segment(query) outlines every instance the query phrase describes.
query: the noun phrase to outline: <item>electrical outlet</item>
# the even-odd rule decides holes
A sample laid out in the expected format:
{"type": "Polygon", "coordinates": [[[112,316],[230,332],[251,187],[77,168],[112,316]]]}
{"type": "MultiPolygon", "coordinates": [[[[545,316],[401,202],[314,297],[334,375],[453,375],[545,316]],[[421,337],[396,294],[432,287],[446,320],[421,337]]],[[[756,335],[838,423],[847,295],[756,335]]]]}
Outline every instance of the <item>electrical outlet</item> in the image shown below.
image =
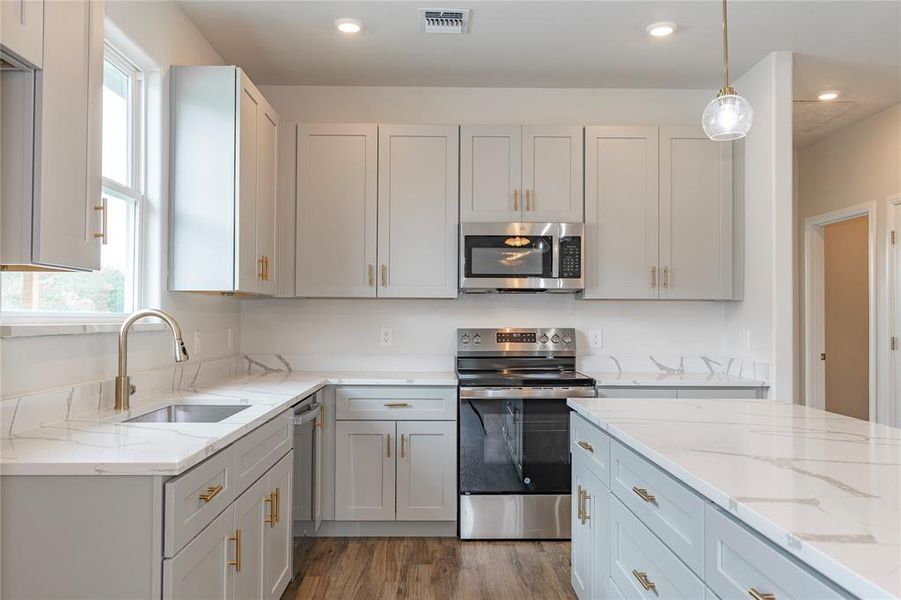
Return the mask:
{"type": "Polygon", "coordinates": [[[231,327],[227,328],[227,349],[231,350],[233,347],[233,330],[231,327]]]}
{"type": "Polygon", "coordinates": [[[195,330],[194,334],[193,353],[199,357],[202,353],[202,339],[201,332],[195,330]]]}
{"type": "Polygon", "coordinates": [[[744,351],[751,351],[751,330],[745,330],[742,336],[741,349],[744,351]]]}
{"type": "Polygon", "coordinates": [[[595,329],[590,331],[589,342],[590,340],[590,346],[594,348],[603,348],[603,331],[599,329],[595,329]]]}
{"type": "Polygon", "coordinates": [[[384,327],[380,329],[379,338],[379,345],[383,347],[392,347],[392,329],[384,327]]]}

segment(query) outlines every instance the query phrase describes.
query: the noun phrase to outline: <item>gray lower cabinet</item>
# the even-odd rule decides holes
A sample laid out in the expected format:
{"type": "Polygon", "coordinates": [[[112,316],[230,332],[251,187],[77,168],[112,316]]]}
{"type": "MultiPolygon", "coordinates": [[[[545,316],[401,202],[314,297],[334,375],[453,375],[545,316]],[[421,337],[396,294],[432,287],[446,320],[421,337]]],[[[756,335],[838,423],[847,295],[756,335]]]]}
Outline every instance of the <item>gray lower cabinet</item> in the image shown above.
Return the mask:
{"type": "Polygon", "coordinates": [[[776,547],[689,488],[579,415],[573,414],[571,419],[572,449],[572,539],[571,578],[573,588],[580,600],[603,598],[626,600],[663,600],[671,598],[718,600],[760,598],[833,600],[850,596],[818,573],[776,547]],[[609,466],[609,488],[601,477],[607,470],[599,470],[592,460],[609,466]]]}
{"type": "Polygon", "coordinates": [[[670,387],[656,386],[626,386],[604,385],[597,388],[598,397],[621,398],[678,398],[682,399],[701,398],[736,399],[761,399],[766,398],[767,388],[762,386],[754,387],[696,387],[674,386],[670,387]]]}

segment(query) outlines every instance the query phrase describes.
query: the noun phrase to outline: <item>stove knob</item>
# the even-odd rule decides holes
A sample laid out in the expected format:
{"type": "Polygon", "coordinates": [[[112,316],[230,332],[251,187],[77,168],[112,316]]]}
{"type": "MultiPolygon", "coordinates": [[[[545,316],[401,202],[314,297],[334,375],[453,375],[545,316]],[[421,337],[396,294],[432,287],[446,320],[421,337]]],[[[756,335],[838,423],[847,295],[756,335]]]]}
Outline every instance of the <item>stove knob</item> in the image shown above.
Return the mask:
{"type": "Polygon", "coordinates": [[[566,333],[563,337],[563,340],[564,344],[568,344],[572,343],[573,340],[571,335],[567,334],[566,333]]]}
{"type": "Polygon", "coordinates": [[[549,339],[547,335],[545,334],[541,334],[539,338],[539,342],[543,344],[545,344],[547,343],[549,339]]]}
{"type": "Polygon", "coordinates": [[[464,344],[468,344],[470,340],[470,338],[468,334],[463,334],[461,337],[461,343],[464,344]]]}
{"type": "Polygon", "coordinates": [[[561,338],[560,337],[558,334],[553,334],[552,338],[551,339],[552,343],[556,344],[559,343],[561,338]]]}
{"type": "Polygon", "coordinates": [[[480,334],[475,334],[472,338],[472,342],[477,345],[481,343],[481,338],[480,334]]]}

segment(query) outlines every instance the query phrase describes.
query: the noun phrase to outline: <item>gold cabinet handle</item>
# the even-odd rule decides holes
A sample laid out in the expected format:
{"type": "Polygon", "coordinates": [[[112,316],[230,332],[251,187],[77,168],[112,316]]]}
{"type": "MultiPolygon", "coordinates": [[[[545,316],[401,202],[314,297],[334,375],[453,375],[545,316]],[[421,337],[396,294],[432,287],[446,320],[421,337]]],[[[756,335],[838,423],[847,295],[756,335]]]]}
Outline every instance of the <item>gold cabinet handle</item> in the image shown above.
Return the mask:
{"type": "Polygon", "coordinates": [[[648,578],[647,573],[635,570],[632,571],[633,576],[637,579],[641,586],[647,591],[656,590],[656,584],[654,583],[648,578]]]}
{"type": "Polygon", "coordinates": [[[530,189],[526,189],[525,193],[526,197],[526,211],[531,211],[532,209],[532,196],[531,191],[530,189]]]}
{"type": "Polygon", "coordinates": [[[763,593],[752,587],[749,590],[749,595],[755,600],[776,600],[775,594],[769,593],[763,593]]]}
{"type": "Polygon", "coordinates": [[[213,498],[221,492],[224,486],[218,483],[217,485],[208,487],[206,492],[199,495],[199,499],[206,503],[210,502],[213,498]]]}
{"type": "Polygon", "coordinates": [[[263,280],[265,280],[265,264],[264,257],[261,256],[258,260],[259,268],[258,278],[262,281],[263,280]]]}
{"type": "Polygon", "coordinates": [[[274,492],[275,506],[274,517],[275,523],[280,523],[280,489],[276,488],[274,492]]]}
{"type": "Polygon", "coordinates": [[[582,518],[583,514],[583,489],[579,484],[577,487],[577,517],[581,523],[583,522],[582,518]]]}
{"type": "Polygon", "coordinates": [[[235,542],[235,560],[229,560],[227,564],[229,566],[235,566],[236,573],[241,571],[241,530],[239,529],[235,531],[234,536],[229,537],[229,540],[235,542]]]}
{"type": "Polygon", "coordinates": [[[385,264],[381,264],[381,287],[388,287],[388,266],[385,264]]]}
{"type": "Polygon", "coordinates": [[[391,458],[391,434],[387,434],[386,451],[387,449],[387,458],[391,458]]]}
{"type": "Polygon", "coordinates": [[[264,255],[264,267],[265,265],[264,274],[264,280],[266,281],[270,281],[270,263],[268,255],[264,255]]]}
{"type": "Polygon", "coordinates": [[[589,452],[593,452],[593,448],[592,444],[586,441],[581,441],[581,440],[576,443],[580,446],[580,447],[589,452]]]}
{"type": "Polygon", "coordinates": [[[407,437],[403,434],[401,434],[400,438],[401,442],[400,457],[403,458],[405,457],[405,437],[407,437]]]}
{"type": "Polygon", "coordinates": [[[652,288],[656,288],[657,286],[657,268],[656,266],[652,266],[650,270],[651,275],[650,278],[650,283],[652,288]]]}
{"type": "Polygon", "coordinates": [[[95,211],[101,211],[101,232],[92,234],[94,238],[100,238],[102,245],[107,245],[108,241],[108,202],[107,198],[102,198],[101,204],[93,206],[95,211]]]}
{"type": "Polygon", "coordinates": [[[369,287],[373,287],[375,284],[375,268],[373,264],[368,264],[368,283],[369,287]]]}
{"type": "Polygon", "coordinates": [[[273,493],[269,493],[265,499],[265,503],[269,505],[269,514],[265,519],[264,517],[264,522],[270,525],[270,527],[274,527],[276,522],[275,510],[275,498],[273,493]]]}
{"type": "Polygon", "coordinates": [[[400,407],[410,407],[409,403],[400,401],[396,402],[385,402],[383,406],[391,408],[400,407]]]}
{"type": "Polygon", "coordinates": [[[520,190],[518,189],[514,189],[513,194],[513,210],[515,211],[519,211],[519,198],[520,190]]]}
{"type": "Polygon", "coordinates": [[[651,503],[656,503],[656,496],[649,493],[645,488],[636,487],[631,488],[633,492],[646,502],[651,503]]]}
{"type": "Polygon", "coordinates": [[[671,283],[671,280],[669,271],[669,267],[664,267],[663,270],[663,287],[665,288],[669,288],[671,283]]]}

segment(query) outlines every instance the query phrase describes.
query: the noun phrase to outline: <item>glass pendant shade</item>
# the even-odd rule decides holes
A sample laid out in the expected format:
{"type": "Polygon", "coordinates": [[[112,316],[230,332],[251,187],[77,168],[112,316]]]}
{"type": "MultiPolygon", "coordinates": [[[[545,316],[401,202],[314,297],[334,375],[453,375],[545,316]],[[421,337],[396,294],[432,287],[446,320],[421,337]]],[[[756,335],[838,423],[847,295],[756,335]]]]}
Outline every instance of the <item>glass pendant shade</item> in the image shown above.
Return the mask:
{"type": "Polygon", "coordinates": [[[702,114],[702,124],[704,132],[712,141],[726,141],[744,138],[752,126],[754,112],[749,102],[741,96],[733,93],[720,95],[709,103],[702,114]]]}

